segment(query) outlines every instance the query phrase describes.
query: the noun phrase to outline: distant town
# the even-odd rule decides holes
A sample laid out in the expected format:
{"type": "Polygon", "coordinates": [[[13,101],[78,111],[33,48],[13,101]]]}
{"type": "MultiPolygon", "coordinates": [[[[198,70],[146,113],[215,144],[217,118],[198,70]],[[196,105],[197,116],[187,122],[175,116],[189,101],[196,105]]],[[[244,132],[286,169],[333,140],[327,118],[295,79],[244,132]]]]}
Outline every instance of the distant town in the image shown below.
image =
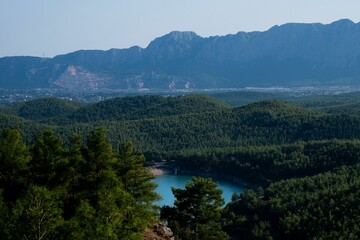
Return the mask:
{"type": "Polygon", "coordinates": [[[77,102],[92,103],[116,97],[132,96],[139,95],[151,95],[176,96],[190,94],[208,94],[210,95],[218,93],[231,92],[258,92],[279,94],[294,97],[301,97],[315,95],[337,95],[347,93],[360,91],[360,87],[348,86],[330,87],[296,87],[292,88],[282,87],[261,88],[257,87],[237,88],[211,89],[194,89],[162,90],[128,90],[124,90],[93,92],[75,92],[62,89],[47,88],[27,89],[0,89],[0,105],[11,105],[20,102],[29,101],[35,99],[53,97],[77,102]]]}

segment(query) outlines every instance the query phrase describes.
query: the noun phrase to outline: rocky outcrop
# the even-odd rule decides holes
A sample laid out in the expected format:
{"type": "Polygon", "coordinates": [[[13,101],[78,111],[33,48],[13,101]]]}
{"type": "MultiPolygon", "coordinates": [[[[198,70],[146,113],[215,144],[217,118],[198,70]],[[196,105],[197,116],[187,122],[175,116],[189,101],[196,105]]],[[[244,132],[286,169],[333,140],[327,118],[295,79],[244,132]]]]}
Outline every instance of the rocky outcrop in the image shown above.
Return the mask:
{"type": "Polygon", "coordinates": [[[111,79],[109,76],[102,74],[97,74],[93,73],[82,67],[69,66],[65,72],[59,76],[59,78],[52,83],[55,85],[62,88],[74,91],[94,91],[105,88],[107,84],[111,79]]]}
{"type": "Polygon", "coordinates": [[[143,236],[143,240],[174,240],[174,238],[173,233],[170,228],[169,228],[163,223],[159,222],[155,222],[153,226],[153,228],[147,228],[144,233],[143,236]]]}

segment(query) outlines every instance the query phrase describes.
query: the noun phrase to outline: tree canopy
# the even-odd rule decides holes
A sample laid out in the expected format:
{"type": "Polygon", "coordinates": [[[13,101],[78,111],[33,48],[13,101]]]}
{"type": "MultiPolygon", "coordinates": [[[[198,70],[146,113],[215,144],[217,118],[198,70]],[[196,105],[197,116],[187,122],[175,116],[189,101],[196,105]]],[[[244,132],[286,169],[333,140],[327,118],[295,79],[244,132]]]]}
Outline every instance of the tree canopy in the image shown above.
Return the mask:
{"type": "Polygon", "coordinates": [[[224,200],[221,196],[222,190],[218,188],[216,183],[209,179],[198,177],[193,177],[192,180],[186,183],[185,189],[181,189],[173,188],[172,190],[175,198],[174,207],[166,206],[162,208],[161,217],[169,223],[178,239],[188,240],[192,239],[197,240],[214,240],[227,239],[227,235],[221,230],[220,220],[221,212],[221,208],[224,204],[224,200]]]}
{"type": "Polygon", "coordinates": [[[124,143],[118,150],[114,150],[108,140],[106,130],[102,128],[98,128],[90,133],[84,145],[78,135],[73,136],[70,146],[64,145],[62,139],[50,130],[45,131],[37,136],[32,146],[22,143],[20,131],[8,129],[4,130],[1,138],[0,155],[0,239],[129,239],[141,239],[142,233],[145,228],[156,216],[156,208],[153,204],[159,197],[154,191],[156,185],[151,181],[153,177],[144,166],[144,157],[134,149],[130,142],[124,143]],[[139,179],[134,175],[139,174],[139,179]]]}

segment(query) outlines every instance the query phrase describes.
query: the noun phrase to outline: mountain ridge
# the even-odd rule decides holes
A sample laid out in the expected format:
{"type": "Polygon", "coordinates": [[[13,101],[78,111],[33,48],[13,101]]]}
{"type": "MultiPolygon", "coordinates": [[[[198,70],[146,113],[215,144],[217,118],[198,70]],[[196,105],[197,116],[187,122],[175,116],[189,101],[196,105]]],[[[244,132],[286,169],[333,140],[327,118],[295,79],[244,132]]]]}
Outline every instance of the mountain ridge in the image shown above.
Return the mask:
{"type": "Polygon", "coordinates": [[[312,23],[289,23],[273,27],[266,31],[240,32],[223,36],[213,36],[204,38],[191,31],[184,32],[174,31],[155,39],[145,48],[136,46],[125,49],[93,50],[81,50],[51,58],[29,57],[8,57],[0,58],[0,88],[59,88],[74,91],[99,91],[111,89],[118,89],[134,91],[146,89],[193,89],[286,86],[360,85],[360,23],[355,23],[347,19],[343,19],[330,24],[312,23]]]}

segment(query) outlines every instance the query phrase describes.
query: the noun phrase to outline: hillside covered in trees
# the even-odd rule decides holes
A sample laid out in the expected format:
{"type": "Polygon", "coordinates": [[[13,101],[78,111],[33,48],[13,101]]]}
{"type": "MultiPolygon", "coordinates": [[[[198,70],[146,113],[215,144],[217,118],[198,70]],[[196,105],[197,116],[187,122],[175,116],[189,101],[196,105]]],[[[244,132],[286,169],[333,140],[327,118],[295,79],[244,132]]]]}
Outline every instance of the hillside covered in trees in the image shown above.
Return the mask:
{"type": "Polygon", "coordinates": [[[24,133],[25,142],[31,142],[34,136],[45,129],[50,129],[67,139],[73,132],[78,133],[84,138],[92,130],[100,126],[105,126],[108,130],[111,142],[116,145],[122,141],[131,139],[139,150],[145,153],[162,153],[179,152],[190,149],[201,149],[248,146],[259,146],[285,144],[300,141],[331,139],[357,139],[360,135],[360,115],[329,113],[317,109],[305,108],[298,105],[280,100],[264,100],[239,107],[232,107],[216,99],[202,95],[190,95],[178,97],[170,97],[148,96],[116,98],[92,104],[79,104],[64,100],[54,99],[41,99],[23,103],[13,106],[5,106],[0,109],[0,128],[20,128],[24,133]]]}
{"type": "Polygon", "coordinates": [[[30,146],[23,144],[19,130],[4,129],[0,142],[0,233],[1,239],[141,239],[142,232],[156,216],[156,208],[152,203],[160,197],[153,191],[156,186],[151,180],[153,176],[143,166],[144,159],[142,155],[134,150],[130,142],[125,142],[114,150],[109,142],[104,129],[99,128],[89,133],[85,145],[78,136],[74,134],[69,147],[65,147],[61,138],[55,135],[50,131],[46,131],[36,137],[34,144],[30,146]]]}
{"type": "MultiPolygon", "coordinates": [[[[236,239],[356,239],[360,236],[359,223],[360,210],[357,206],[359,201],[360,125],[359,107],[350,100],[358,101],[356,96],[350,94],[321,100],[315,97],[308,100],[300,98],[294,103],[282,100],[262,100],[237,107],[233,107],[219,100],[203,95],[192,95],[173,97],[147,96],[116,98],[92,104],[77,103],[59,99],[41,99],[0,108],[0,127],[3,132],[0,148],[1,172],[0,233],[6,240],[10,237],[36,239],[35,230],[23,225],[36,225],[40,208],[44,207],[50,211],[43,229],[55,239],[81,239],[88,235],[106,237],[110,239],[139,239],[144,228],[154,219],[159,218],[159,212],[151,203],[158,198],[153,192],[152,178],[143,167],[143,163],[150,164],[161,159],[171,159],[179,170],[188,173],[246,181],[253,187],[240,194],[234,194],[232,201],[213,218],[205,216],[211,222],[208,226],[196,217],[192,224],[184,220],[203,214],[203,200],[190,197],[187,191],[194,191],[192,185],[201,184],[210,192],[217,193],[216,186],[206,180],[196,180],[184,190],[177,189],[173,192],[178,198],[174,208],[163,208],[161,217],[173,228],[177,239],[214,239],[204,233],[207,226],[216,227],[219,238],[226,239],[226,234],[236,239]],[[198,203],[199,212],[193,213],[181,202],[190,200],[198,203]],[[45,199],[42,206],[33,206],[37,199],[45,199]]],[[[237,96],[234,92],[230,99],[238,102],[237,96]]],[[[221,207],[221,201],[215,193],[214,197],[221,207]]]]}

